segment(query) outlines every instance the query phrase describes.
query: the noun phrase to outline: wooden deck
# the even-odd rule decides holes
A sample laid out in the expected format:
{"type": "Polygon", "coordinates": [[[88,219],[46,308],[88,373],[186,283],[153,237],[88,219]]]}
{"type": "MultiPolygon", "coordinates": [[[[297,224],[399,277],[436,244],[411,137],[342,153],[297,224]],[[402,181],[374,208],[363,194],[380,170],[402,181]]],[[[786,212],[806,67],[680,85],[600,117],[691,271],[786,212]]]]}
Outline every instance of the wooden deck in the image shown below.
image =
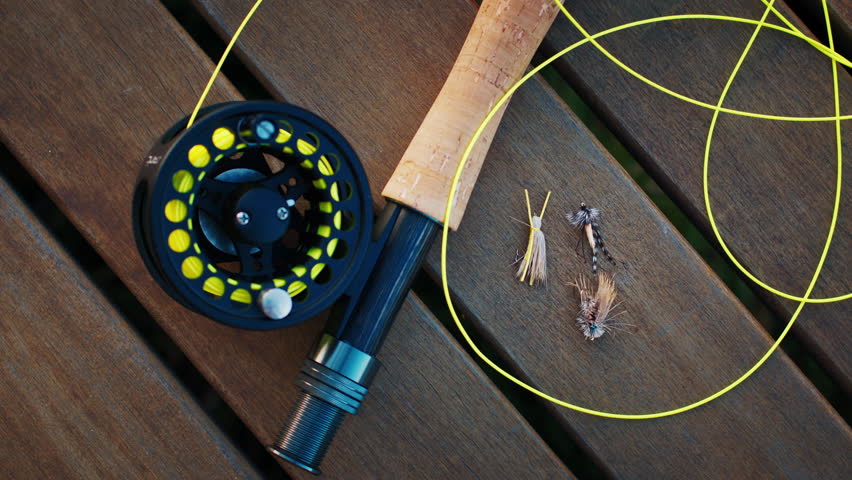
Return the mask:
{"type": "MultiPolygon", "coordinates": [[[[777,330],[760,323],[739,299],[748,298],[785,323],[797,305],[749,286],[734,294],[718,273],[731,266],[702,257],[647,194],[545,80],[535,78],[514,96],[493,144],[461,228],[450,240],[450,286],[467,325],[503,366],[539,388],[585,407],[636,413],[673,408],[706,396],[736,378],[765,352],[777,330]],[[581,201],[603,208],[621,292],[634,332],[585,343],[573,325],[575,295],[566,285],[590,266],[575,253],[576,238],[560,216],[581,201]],[[523,219],[522,191],[554,191],[546,221],[551,278],[546,289],[524,289],[512,278],[511,259],[527,235],[511,217],[523,219]]],[[[846,408],[852,383],[848,302],[806,306],[795,332],[796,352],[777,352],[756,375],[718,401],[688,413],[665,419],[632,422],[586,416],[541,402],[489,376],[448,328],[438,288],[440,252],[435,247],[424,266],[423,284],[407,300],[379,356],[383,366],[359,415],[346,420],[322,466],[325,478],[852,478],[852,431],[835,407],[846,408]],[[834,393],[819,390],[804,372],[815,369],[834,393]]],[[[11,154],[70,221],[261,443],[270,442],[297,394],[293,379],[325,323],[322,317],[290,329],[259,333],[232,329],[186,311],[162,292],[144,268],[133,243],[129,204],[140,161],[154,139],[190,110],[214,65],[206,52],[160,2],[34,0],[25,6],[0,3],[0,139],[11,154]]],[[[219,429],[176,377],[61,246],[11,182],[0,176],[0,336],[0,473],[5,478],[92,477],[210,478],[311,477],[288,464],[260,473],[241,447],[219,429]]],[[[363,160],[378,207],[382,188],[448,74],[477,9],[469,0],[340,2],[267,0],[234,49],[251,76],[274,98],[311,109],[342,131],[363,160]]],[[[714,211],[725,238],[744,265],[783,291],[802,295],[816,265],[830,218],[836,155],[833,123],[782,123],[722,116],[717,130],[710,174],[714,211]]],[[[701,194],[701,162],[711,112],[664,96],[619,71],[589,45],[558,61],[550,76],[570,85],[704,237],[712,240],[701,194]]],[[[714,104],[753,27],[709,22],[674,22],[617,34],[601,42],[616,55],[668,87],[714,104]]],[[[830,62],[801,42],[768,31],[761,34],[726,103],[742,109],[794,115],[832,115],[830,62]]],[[[760,1],[609,1],[568,3],[568,8],[591,33],[637,19],[676,13],[715,13],[758,19],[765,7],[760,1]]],[[[835,240],[813,297],[851,292],[849,195],[845,195],[835,240]]],[[[226,39],[236,28],[250,2],[194,0],[190,12],[226,39]]],[[[554,52],[580,38],[575,28],[559,18],[541,49],[554,52]]],[[[222,75],[207,103],[241,99],[239,82],[222,75]]],[[[841,112],[852,112],[852,81],[840,70],[841,112]]],[[[848,37],[848,5],[834,2],[835,26],[848,37]]],[[[785,4],[777,5],[788,18],[807,30],[785,4]]],[[[852,154],[847,134],[843,143],[844,158],[852,154]]]]}

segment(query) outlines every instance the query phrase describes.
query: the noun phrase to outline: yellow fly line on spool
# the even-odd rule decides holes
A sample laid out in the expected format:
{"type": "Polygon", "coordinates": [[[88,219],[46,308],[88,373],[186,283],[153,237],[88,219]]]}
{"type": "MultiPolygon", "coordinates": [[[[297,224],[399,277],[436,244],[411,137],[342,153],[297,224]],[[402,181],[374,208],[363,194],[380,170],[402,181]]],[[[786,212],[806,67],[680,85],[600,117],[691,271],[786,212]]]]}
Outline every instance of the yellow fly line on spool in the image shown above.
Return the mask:
{"type": "MultiPolygon", "coordinates": [[[[808,38],[785,19],[773,7],[774,0],[763,0],[767,7],[761,19],[757,21],[742,18],[713,15],[675,15],[644,20],[615,27],[593,35],[588,34],[558,1],[554,0],[563,13],[585,38],[562,50],[534,68],[510,88],[506,92],[485,117],[466,147],[455,173],[447,200],[441,243],[441,263],[442,285],[449,310],[457,326],[467,342],[477,355],[497,372],[521,387],[551,402],[573,410],[601,417],[636,420],[658,418],[678,414],[705,404],[723,395],[744,381],[760,368],[776,349],[792,327],[806,303],[824,303],[840,301],[851,297],[852,293],[825,299],[810,299],[809,296],[819,277],[830,247],[837,222],[841,189],[842,158],[840,120],[852,117],[840,115],[837,70],[837,62],[850,66],[849,61],[835,53],[825,0],[823,2],[829,39],[828,48],[808,38]],[[797,299],[800,303],[785,328],[770,348],[754,365],[738,378],[720,390],[704,398],[679,408],[658,412],[637,414],[608,412],[582,407],[554,397],[531,386],[505,371],[480,351],[467,333],[456,312],[450,295],[447,278],[447,245],[450,220],[456,192],[461,174],[476,142],[495,114],[514,92],[530,78],[542,69],[565,54],[586,43],[591,43],[619,67],[653,87],[679,99],[714,111],[705,151],[704,163],[703,192],[711,224],[717,237],[724,246],[721,235],[710,212],[709,194],[707,173],[712,134],[719,112],[756,118],[790,121],[834,121],[836,126],[837,146],[837,171],[836,192],[832,218],[825,244],[814,274],[804,295],[797,297],[773,289],[752,275],[748,276],[762,287],[788,298],[797,299]],[[596,39],[615,32],[641,25],[677,20],[692,20],[696,19],[725,21],[754,24],[756,28],[732,72],[716,105],[711,105],[677,93],[642,76],[621,62],[601,46],[596,39]],[[819,117],[798,117],[767,114],[730,109],[722,106],[728,90],[760,31],[763,27],[774,29],[804,40],[832,60],[835,107],[835,116],[819,117]],[[781,18],[788,28],[765,23],[770,11],[781,18]]],[[[725,246],[725,253],[745,272],[745,270],[725,246]]]]}

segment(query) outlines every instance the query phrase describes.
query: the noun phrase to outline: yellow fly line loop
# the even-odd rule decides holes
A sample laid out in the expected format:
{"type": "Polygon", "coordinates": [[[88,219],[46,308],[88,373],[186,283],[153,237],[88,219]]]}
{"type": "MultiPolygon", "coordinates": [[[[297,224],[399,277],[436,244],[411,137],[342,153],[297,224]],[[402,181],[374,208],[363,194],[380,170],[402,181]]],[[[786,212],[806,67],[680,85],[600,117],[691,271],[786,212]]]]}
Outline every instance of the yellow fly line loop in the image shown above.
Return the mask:
{"type": "MultiPolygon", "coordinates": [[[[707,403],[723,395],[744,381],[762,366],[787,335],[806,303],[826,303],[840,301],[852,297],[852,293],[829,298],[815,299],[809,298],[822,269],[832,241],[839,213],[842,163],[840,120],[852,119],[852,114],[840,115],[837,63],[852,68],[852,62],[835,52],[825,1],[822,0],[828,33],[829,45],[825,46],[803,34],[774,8],[774,0],[761,0],[767,7],[760,20],[720,15],[692,14],[663,16],[624,24],[590,35],[558,1],[554,0],[565,16],[582,33],[585,38],[563,49],[531,70],[509,89],[487,114],[467,145],[454,175],[446,206],[441,243],[441,263],[442,285],[448,307],[457,326],[469,345],[480,358],[506,378],[529,391],[558,405],[587,414],[610,418],[639,420],[670,416],[690,410],[707,403]],[[461,174],[475,144],[500,107],[530,78],[562,56],[589,42],[615,64],[641,81],[656,89],[681,100],[714,112],[707,138],[703,167],[703,189],[705,204],[713,231],[728,256],[740,270],[758,285],[780,296],[800,302],[785,328],[770,348],[750,369],[724,388],[702,399],[682,407],[660,412],[637,414],[605,412],[578,406],[551,396],[523,382],[501,368],[481,352],[470,337],[459,319],[450,296],[447,278],[447,244],[452,207],[461,174]],[[837,153],[836,193],[832,218],[825,244],[814,274],[804,295],[800,297],[782,292],[766,284],[746,270],[734,257],[723,240],[714,219],[710,204],[708,177],[710,148],[717,118],[720,113],[769,120],[800,122],[835,122],[837,153]],[[643,76],[622,62],[598,43],[597,39],[607,35],[639,26],[678,20],[713,20],[755,25],[755,29],[716,104],[710,104],[673,91],[643,76]],[[835,112],[833,116],[789,116],[746,111],[722,107],[725,96],[759,32],[764,28],[778,31],[805,41],[832,61],[835,112]],[[765,23],[770,12],[776,15],[787,27],[765,23]]],[[[202,93],[188,121],[187,128],[193,124],[227,57],[242,31],[264,0],[257,0],[233,35],[202,93]]]]}
{"type": "MultiPolygon", "coordinates": [[[[675,15],[644,20],[615,27],[593,35],[588,34],[558,1],[554,0],[567,18],[578,28],[585,38],[573,44],[552,56],[531,70],[508,90],[487,114],[466,147],[454,176],[448,197],[441,240],[441,263],[442,285],[449,310],[458,328],[469,345],[480,359],[509,380],[532,393],[561,406],[590,415],[610,418],[635,420],[665,417],[685,412],[705,404],[725,394],[744,381],[760,368],[778,347],[792,327],[806,303],[819,277],[830,247],[838,218],[841,189],[842,156],[841,151],[840,121],[851,117],[840,115],[838,83],[836,69],[837,61],[847,66],[849,61],[834,52],[830,24],[826,23],[829,33],[829,47],[824,46],[806,37],[785,20],[773,7],[774,0],[764,1],[767,7],[761,19],[757,21],[742,18],[713,15],[675,15]],[[600,411],[576,405],[554,397],[522,381],[503,369],[482,353],[472,340],[462,324],[456,312],[450,295],[447,277],[447,245],[452,208],[461,174],[475,144],[496,113],[514,92],[530,78],[552,62],[576,48],[590,42],[618,66],[653,87],[682,100],[714,111],[705,151],[704,166],[704,195],[709,214],[709,191],[707,187],[707,174],[711,141],[716,119],[721,112],[725,113],[772,120],[795,121],[835,121],[837,137],[837,179],[835,200],[831,223],[823,250],[813,276],[803,297],[788,296],[801,302],[778,338],[761,358],[743,374],[725,387],[702,399],[678,408],[650,413],[621,413],[600,411]],[[679,94],[640,75],[614,57],[596,42],[597,38],[636,26],[675,20],[692,20],[697,19],[728,21],[757,25],[739,60],[734,68],[716,105],[711,105],[679,94]],[[722,106],[727,92],[762,27],[783,32],[806,41],[832,60],[834,85],[835,107],[834,116],[822,117],[797,117],[765,114],[729,109],[722,106]],[[766,23],[766,19],[771,11],[780,17],[791,29],[766,23]]],[[[833,302],[849,298],[852,293],[828,299],[817,299],[822,302],[833,302]]],[[[721,237],[711,215],[710,220],[720,241],[721,237]]],[[[726,248],[726,253],[735,261],[730,253],[726,248]]]]}

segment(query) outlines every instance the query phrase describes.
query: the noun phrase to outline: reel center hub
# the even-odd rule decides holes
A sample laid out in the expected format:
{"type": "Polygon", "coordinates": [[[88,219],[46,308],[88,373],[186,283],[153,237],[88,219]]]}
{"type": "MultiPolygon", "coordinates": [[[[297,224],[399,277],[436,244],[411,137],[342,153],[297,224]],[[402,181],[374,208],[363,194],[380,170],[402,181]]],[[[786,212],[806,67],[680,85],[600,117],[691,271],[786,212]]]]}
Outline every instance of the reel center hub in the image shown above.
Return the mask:
{"type": "Polygon", "coordinates": [[[250,188],[237,197],[229,211],[231,228],[235,235],[245,242],[255,245],[269,244],[280,240],[288,230],[291,216],[289,203],[294,203],[275,190],[259,185],[250,188]]]}

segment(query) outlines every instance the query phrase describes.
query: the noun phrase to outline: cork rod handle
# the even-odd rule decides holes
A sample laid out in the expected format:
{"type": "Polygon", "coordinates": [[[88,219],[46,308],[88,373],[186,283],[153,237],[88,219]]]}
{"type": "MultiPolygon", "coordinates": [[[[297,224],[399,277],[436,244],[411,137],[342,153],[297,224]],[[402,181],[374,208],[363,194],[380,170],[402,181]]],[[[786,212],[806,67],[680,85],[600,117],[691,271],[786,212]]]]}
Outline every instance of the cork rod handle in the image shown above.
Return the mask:
{"type": "MultiPolygon", "coordinates": [[[[484,0],[458,57],[443,87],[383,191],[383,196],[415,209],[437,221],[443,218],[451,181],[462,154],[477,127],[500,97],[520,78],[558,12],[553,0],[484,0]]],[[[504,105],[481,136],[466,165],[460,181],[450,225],[452,229],[457,229],[482,165],[483,161],[503,113],[504,105]]]]}

